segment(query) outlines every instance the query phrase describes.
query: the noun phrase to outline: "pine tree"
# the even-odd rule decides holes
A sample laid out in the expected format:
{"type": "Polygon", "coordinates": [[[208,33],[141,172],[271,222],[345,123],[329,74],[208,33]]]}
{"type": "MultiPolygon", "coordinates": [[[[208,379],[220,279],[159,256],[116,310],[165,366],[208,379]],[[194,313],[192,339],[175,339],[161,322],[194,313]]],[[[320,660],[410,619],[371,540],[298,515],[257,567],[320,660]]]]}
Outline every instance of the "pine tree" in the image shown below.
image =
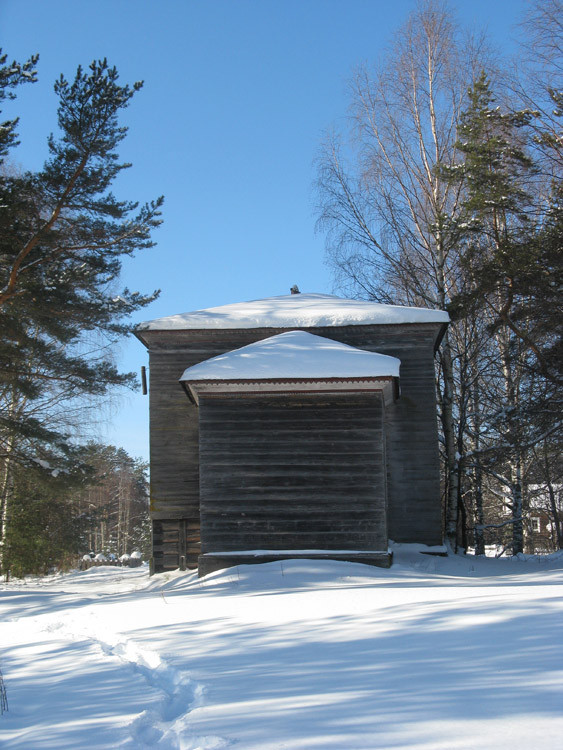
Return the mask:
{"type": "MultiPolygon", "coordinates": [[[[542,320],[538,309],[543,306],[542,291],[551,285],[550,267],[541,267],[550,251],[544,247],[542,237],[547,229],[536,184],[537,168],[530,151],[530,125],[535,115],[529,111],[503,112],[495,103],[489,80],[484,72],[470,90],[469,105],[459,121],[457,147],[464,161],[455,167],[442,168],[442,173],[463,190],[462,209],[453,229],[463,250],[463,264],[469,281],[464,291],[453,298],[450,309],[456,318],[478,314],[486,323],[498,356],[492,359],[480,391],[487,394],[487,410],[479,416],[482,423],[481,448],[473,454],[473,467],[478,474],[484,471],[498,482],[512,513],[512,554],[523,551],[523,523],[525,479],[530,448],[542,435],[547,425],[538,412],[538,395],[546,403],[556,391],[557,372],[549,366],[546,347],[553,348],[553,329],[542,320]],[[538,380],[551,382],[552,388],[539,387],[538,380]]],[[[481,511],[476,507],[476,523],[480,523],[481,511]]]]}
{"type": "MultiPolygon", "coordinates": [[[[118,125],[117,116],[143,84],[119,86],[117,71],[104,61],[93,62],[87,74],[80,67],[72,84],[61,76],[54,86],[59,98],[58,120],[62,136],[49,138],[50,157],[41,172],[0,176],[0,328],[0,387],[3,397],[1,435],[17,431],[24,437],[36,436],[39,441],[55,443],[52,429],[43,421],[26,420],[16,408],[7,409],[7,402],[21,397],[32,401],[61,384],[69,396],[105,393],[110,385],[131,385],[133,374],[119,373],[108,356],[89,357],[82,353],[79,347],[88,331],[104,337],[104,344],[114,341],[129,330],[125,318],[154,299],[155,294],[143,295],[126,289],[117,294],[114,290],[123,258],[152,245],[149,234],[159,223],[160,199],[139,209],[135,203],[117,200],[108,188],[121,171],[131,165],[119,162],[115,149],[128,130],[118,125]]],[[[14,142],[13,128],[9,139],[14,142]]]]}
{"type": "MultiPolygon", "coordinates": [[[[34,55],[22,65],[16,61],[7,64],[8,58],[0,47],[0,107],[4,101],[16,98],[13,90],[22,84],[36,81],[36,72],[35,67],[38,61],[38,55],[34,55]]],[[[16,128],[18,123],[18,118],[0,122],[0,164],[11,148],[18,145],[16,128]]]]}
{"type": "Polygon", "coordinates": [[[17,466],[14,470],[14,490],[10,499],[8,521],[4,542],[2,572],[6,578],[30,575],[45,575],[54,570],[66,570],[75,564],[81,549],[82,528],[86,521],[76,513],[73,498],[78,482],[64,475],[46,477],[38,465],[34,470],[17,466]]]}
{"type": "MultiPolygon", "coordinates": [[[[132,165],[120,162],[116,149],[128,131],[117,120],[143,82],[121,86],[117,70],[103,60],[92,62],[87,71],[79,67],[72,83],[62,76],[56,81],[59,134],[48,137],[49,157],[41,171],[16,174],[0,171],[0,376],[0,491],[1,507],[0,543],[8,514],[7,501],[14,488],[13,463],[48,466],[48,473],[65,463],[71,470],[76,462],[76,451],[68,441],[63,417],[66,406],[83,396],[100,396],[113,386],[134,384],[134,374],[119,372],[112,361],[111,346],[130,329],[127,317],[153,300],[158,292],[146,295],[127,289],[116,291],[123,258],[152,246],[151,233],[160,223],[161,198],[140,207],[134,202],[117,199],[109,189],[120,173],[132,165]]],[[[33,79],[34,58],[24,65],[3,66],[0,74],[5,99],[19,83],[33,79]]],[[[17,143],[15,119],[0,129],[0,156],[17,143]]]]}
{"type": "Polygon", "coordinates": [[[473,282],[469,290],[451,300],[454,313],[463,314],[474,305],[485,305],[492,316],[492,328],[507,327],[535,359],[535,366],[543,376],[558,382],[561,375],[561,363],[556,355],[559,345],[552,336],[557,329],[554,313],[560,308],[557,291],[561,281],[561,201],[560,186],[554,185],[547,212],[545,197],[536,191],[534,182],[539,171],[526,145],[531,145],[526,130],[535,117],[532,111],[502,112],[495,102],[487,75],[483,73],[470,91],[470,105],[463,115],[458,130],[458,147],[464,162],[455,169],[447,168],[443,170],[452,180],[463,182],[465,193],[463,211],[458,220],[458,237],[465,245],[464,262],[473,282]]]}

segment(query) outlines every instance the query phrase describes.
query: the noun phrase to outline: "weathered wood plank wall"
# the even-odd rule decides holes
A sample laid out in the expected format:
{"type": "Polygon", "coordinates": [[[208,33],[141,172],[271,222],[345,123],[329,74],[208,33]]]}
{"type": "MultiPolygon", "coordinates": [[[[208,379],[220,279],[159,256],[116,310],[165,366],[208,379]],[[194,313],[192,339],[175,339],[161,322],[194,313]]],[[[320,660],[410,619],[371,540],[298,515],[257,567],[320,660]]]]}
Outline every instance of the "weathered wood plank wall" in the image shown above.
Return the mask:
{"type": "Polygon", "coordinates": [[[387,550],[382,395],[375,394],[300,394],[235,398],[200,397],[200,492],[202,552],[265,549],[341,549],[387,550]]]}
{"type": "MultiPolygon", "coordinates": [[[[389,537],[396,541],[440,544],[442,535],[433,349],[441,324],[407,324],[409,325],[352,326],[303,329],[360,348],[398,357],[401,361],[401,399],[386,410],[387,432],[389,537]]],[[[185,521],[193,527],[190,545],[193,552],[187,553],[189,566],[196,567],[198,551],[195,528],[199,523],[199,478],[198,409],[189,401],[178,380],[187,367],[217,355],[282,332],[287,329],[245,329],[240,330],[142,331],[137,335],[149,347],[150,365],[151,515],[154,520],[185,521]]],[[[159,544],[159,531],[155,526],[154,535],[155,545],[159,544]]],[[[179,522],[177,527],[180,537],[183,532],[179,522]]]]}

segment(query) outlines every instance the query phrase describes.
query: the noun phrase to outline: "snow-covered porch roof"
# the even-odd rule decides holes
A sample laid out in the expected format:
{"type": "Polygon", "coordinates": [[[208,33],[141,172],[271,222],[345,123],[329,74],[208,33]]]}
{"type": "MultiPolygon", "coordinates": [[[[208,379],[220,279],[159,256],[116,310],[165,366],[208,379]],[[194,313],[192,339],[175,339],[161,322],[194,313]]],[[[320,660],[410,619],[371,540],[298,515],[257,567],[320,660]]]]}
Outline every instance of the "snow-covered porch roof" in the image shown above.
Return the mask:
{"type": "Polygon", "coordinates": [[[386,392],[386,399],[397,394],[397,381],[399,376],[400,360],[394,357],[366,351],[323,337],[299,330],[282,333],[215,357],[186,369],[180,379],[190,396],[197,402],[200,393],[259,392],[361,390],[381,390],[386,392]]]}

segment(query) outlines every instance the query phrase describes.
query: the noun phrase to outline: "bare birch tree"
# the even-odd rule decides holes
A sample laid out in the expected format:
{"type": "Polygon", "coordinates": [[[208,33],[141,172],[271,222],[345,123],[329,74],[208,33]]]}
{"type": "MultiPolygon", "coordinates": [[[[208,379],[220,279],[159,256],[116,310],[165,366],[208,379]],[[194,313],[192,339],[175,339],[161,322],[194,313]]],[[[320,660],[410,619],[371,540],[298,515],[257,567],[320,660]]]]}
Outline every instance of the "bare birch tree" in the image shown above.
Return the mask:
{"type": "MultiPolygon", "coordinates": [[[[442,179],[436,168],[439,164],[456,165],[457,125],[468,87],[483,63],[484,47],[482,40],[461,36],[444,4],[430,0],[420,5],[398,32],[386,60],[373,71],[364,66],[358,69],[351,84],[353,135],[347,143],[337,136],[329,137],[318,160],[319,228],[327,231],[329,256],[341,286],[349,293],[371,299],[445,309],[462,281],[454,221],[460,202],[460,187],[442,179]]],[[[446,334],[439,355],[440,380],[439,385],[440,418],[444,443],[446,508],[446,537],[452,548],[456,548],[460,491],[459,442],[457,434],[455,358],[451,334],[446,334]]]]}

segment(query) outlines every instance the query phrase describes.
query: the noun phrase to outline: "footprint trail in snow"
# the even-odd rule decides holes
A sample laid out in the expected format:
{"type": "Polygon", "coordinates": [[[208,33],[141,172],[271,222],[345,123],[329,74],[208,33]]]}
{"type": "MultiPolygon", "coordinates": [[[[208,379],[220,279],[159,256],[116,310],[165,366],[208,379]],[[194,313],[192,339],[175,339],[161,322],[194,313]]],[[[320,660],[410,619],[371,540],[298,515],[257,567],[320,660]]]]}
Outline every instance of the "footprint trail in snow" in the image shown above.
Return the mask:
{"type": "Polygon", "coordinates": [[[42,629],[61,635],[68,640],[87,640],[97,645],[105,656],[117,659],[132,669],[133,673],[141,676],[150,687],[159,692],[162,696],[156,707],[143,710],[129,726],[130,737],[119,745],[120,750],[140,750],[146,748],[157,748],[161,750],[222,750],[231,744],[228,740],[215,736],[194,736],[189,730],[189,713],[203,704],[204,688],[186,673],[173,667],[153,651],[143,649],[132,641],[101,627],[85,627],[83,622],[74,624],[71,620],[64,623],[58,621],[50,623],[42,629]]]}

